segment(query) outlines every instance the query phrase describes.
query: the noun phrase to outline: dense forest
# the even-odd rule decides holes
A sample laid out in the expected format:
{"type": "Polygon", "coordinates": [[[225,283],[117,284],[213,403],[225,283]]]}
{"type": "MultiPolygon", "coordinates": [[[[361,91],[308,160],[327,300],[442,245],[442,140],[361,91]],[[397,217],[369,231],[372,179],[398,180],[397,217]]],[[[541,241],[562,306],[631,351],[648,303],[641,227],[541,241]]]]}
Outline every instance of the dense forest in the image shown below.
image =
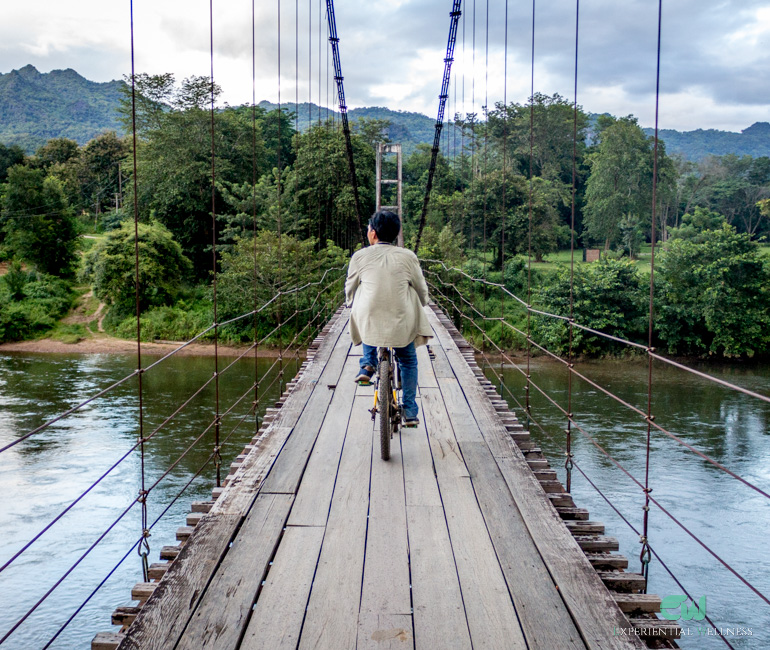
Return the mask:
{"type": "MultiPolygon", "coordinates": [[[[325,269],[341,266],[361,241],[340,120],[316,120],[297,132],[295,113],[247,105],[208,111],[212,86],[207,78],[176,79],[169,75],[137,75],[137,172],[134,180],[132,139],[109,131],[82,145],[68,138],[52,138],[29,157],[21,148],[0,146],[0,254],[9,268],[0,283],[0,340],[29,337],[49,330],[87,288],[110,309],[103,327],[123,337],[135,331],[134,211],[139,215],[140,264],[139,295],[144,338],[187,339],[211,323],[212,203],[216,214],[219,315],[226,320],[252,308],[254,287],[264,302],[278,290],[317,279],[325,269]],[[211,124],[214,119],[215,184],[212,198],[211,124]]],[[[532,302],[556,313],[567,313],[570,270],[541,263],[571,243],[603,250],[602,262],[580,265],[574,276],[575,316],[584,324],[643,341],[650,269],[635,262],[651,240],[655,143],[632,117],[590,116],[558,95],[536,94],[529,103],[497,104],[484,115],[458,115],[443,139],[420,255],[462,267],[468,274],[503,282],[513,293],[525,290],[529,251],[533,258],[532,302]],[[572,231],[573,165],[575,217],[572,231]]],[[[663,141],[658,143],[655,231],[663,249],[656,266],[656,334],[659,344],[673,354],[751,356],[770,353],[770,263],[759,244],[770,231],[770,157],[711,156],[696,164],[670,155],[663,141]]],[[[354,125],[353,149],[364,218],[374,210],[374,144],[392,139],[392,123],[374,114],[359,116],[354,125]]],[[[431,148],[421,143],[403,162],[406,243],[414,242],[427,179],[431,148]]],[[[562,352],[567,335],[560,323],[535,321],[537,339],[562,352]]],[[[575,344],[582,354],[613,352],[594,338],[582,337],[575,344]]],[[[252,332],[246,324],[230,326],[222,335],[233,341],[250,339],[252,332]]],[[[260,314],[260,331],[270,332],[280,314],[270,310],[260,314]]],[[[123,133],[130,123],[130,95],[124,91],[120,109],[123,133]]],[[[522,344],[499,329],[492,334],[508,347],[522,344]]]]}

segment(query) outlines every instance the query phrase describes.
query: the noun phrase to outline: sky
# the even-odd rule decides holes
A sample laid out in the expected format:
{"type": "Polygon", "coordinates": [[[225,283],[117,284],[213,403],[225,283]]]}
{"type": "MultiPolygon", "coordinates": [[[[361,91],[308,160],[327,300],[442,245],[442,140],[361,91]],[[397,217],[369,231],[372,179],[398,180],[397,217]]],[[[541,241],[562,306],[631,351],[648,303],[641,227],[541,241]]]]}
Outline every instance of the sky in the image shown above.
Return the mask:
{"type": "MultiPolygon", "coordinates": [[[[741,130],[758,121],[770,121],[770,1],[751,0],[663,0],[659,118],[659,128],[741,130]]],[[[535,92],[558,93],[572,102],[575,94],[577,0],[463,0],[446,114],[476,112],[501,100],[525,102],[534,83],[535,92]],[[532,59],[533,4],[534,8],[534,67],[532,59]]],[[[257,101],[305,102],[334,105],[333,69],[328,50],[324,0],[213,0],[214,78],[223,90],[222,101],[234,105],[251,102],[255,86],[257,101]],[[279,6],[280,10],[280,85],[279,80],[279,6]]],[[[334,3],[347,107],[379,106],[437,116],[452,0],[338,0],[334,3]]],[[[3,7],[0,29],[0,74],[31,64],[42,72],[71,67],[92,81],[116,80],[131,72],[131,0],[30,0],[3,7]]],[[[584,0],[580,5],[577,53],[577,102],[588,112],[638,116],[641,126],[654,126],[658,4],[652,0],[584,0]]],[[[211,70],[209,0],[133,0],[135,71],[153,74],[172,72],[179,81],[191,75],[208,75],[211,70]]]]}

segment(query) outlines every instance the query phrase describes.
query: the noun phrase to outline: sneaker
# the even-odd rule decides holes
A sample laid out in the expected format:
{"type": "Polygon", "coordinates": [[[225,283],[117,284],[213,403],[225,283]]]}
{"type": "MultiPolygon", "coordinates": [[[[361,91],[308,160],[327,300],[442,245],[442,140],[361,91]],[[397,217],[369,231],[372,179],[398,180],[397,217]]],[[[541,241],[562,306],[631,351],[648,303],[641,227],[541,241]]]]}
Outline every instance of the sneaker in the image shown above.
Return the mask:
{"type": "Polygon", "coordinates": [[[407,428],[416,428],[419,424],[419,420],[416,416],[412,418],[405,418],[404,423],[404,427],[407,428]]]}
{"type": "Polygon", "coordinates": [[[371,381],[371,379],[374,373],[374,367],[368,366],[364,366],[354,380],[357,383],[364,385],[368,385],[371,381]]]}

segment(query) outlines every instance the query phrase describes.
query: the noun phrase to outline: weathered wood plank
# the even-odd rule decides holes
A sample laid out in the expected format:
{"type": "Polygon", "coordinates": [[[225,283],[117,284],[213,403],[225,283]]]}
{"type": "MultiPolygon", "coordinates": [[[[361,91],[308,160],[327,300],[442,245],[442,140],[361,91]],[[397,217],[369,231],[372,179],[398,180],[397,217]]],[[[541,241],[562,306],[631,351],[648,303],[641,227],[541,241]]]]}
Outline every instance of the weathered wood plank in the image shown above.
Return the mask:
{"type": "Polygon", "coordinates": [[[241,520],[240,516],[209,513],[194,530],[190,539],[180,552],[163,579],[158,585],[130,628],[120,646],[120,650],[158,650],[174,647],[222,557],[226,552],[232,537],[241,520]]]}
{"type": "Polygon", "coordinates": [[[349,339],[342,336],[347,326],[348,313],[347,309],[335,318],[328,333],[313,360],[308,366],[291,395],[279,412],[278,416],[254,443],[254,448],[235,473],[233,478],[212,507],[213,512],[245,515],[291,433],[297,423],[333,353],[337,348],[341,338],[349,345],[349,339]]]}
{"type": "Polygon", "coordinates": [[[472,411],[486,442],[493,454],[518,508],[543,559],[576,623],[587,646],[594,648],[608,648],[645,647],[639,639],[611,637],[611,628],[627,625],[627,620],[566,528],[555,510],[543,496],[543,492],[486,396],[482,387],[445,330],[437,329],[438,318],[428,311],[428,316],[462,387],[468,402],[473,404],[472,411]]]}
{"type": "Polygon", "coordinates": [[[303,473],[339,381],[350,345],[349,335],[345,334],[338,341],[327,364],[317,381],[312,394],[305,405],[291,435],[286,442],[275,460],[268,476],[263,483],[262,492],[281,493],[296,493],[303,473]]]}
{"type": "Polygon", "coordinates": [[[502,569],[529,648],[548,650],[552,648],[581,648],[585,647],[565,605],[561,599],[532,539],[505,481],[481,434],[460,388],[456,381],[441,379],[439,383],[451,424],[456,432],[460,430],[465,432],[465,441],[460,441],[460,449],[470,474],[474,490],[502,569]],[[544,625],[544,617],[548,624],[544,625]]]}
{"type": "Polygon", "coordinates": [[[404,469],[404,488],[407,506],[432,506],[441,507],[441,499],[436,478],[434,471],[431,453],[423,418],[418,428],[402,430],[401,447],[402,462],[404,469]]]}
{"type": "Polygon", "coordinates": [[[207,648],[235,648],[247,623],[255,598],[279,539],[293,501],[292,495],[259,494],[231,547],[209,585],[177,646],[177,650],[203,650],[207,648]]]}
{"type": "Polygon", "coordinates": [[[299,649],[307,648],[335,650],[355,647],[363,571],[368,505],[368,492],[371,468],[373,423],[368,412],[369,400],[365,397],[357,397],[354,401],[347,432],[322,549],[309,601],[299,649]]]}
{"type": "MultiPolygon", "coordinates": [[[[257,602],[239,650],[264,650],[295,649],[298,645],[303,620],[325,530],[323,527],[300,527],[288,526],[257,602]]],[[[236,648],[222,645],[221,648],[236,648]]]]}
{"type": "Polygon", "coordinates": [[[470,650],[472,645],[455,563],[443,508],[439,506],[407,505],[408,532],[411,564],[415,647],[420,649],[449,648],[456,650],[470,650]]]}
{"type": "Polygon", "coordinates": [[[474,648],[527,648],[501,568],[478,505],[468,473],[451,426],[439,389],[424,388],[422,393],[423,410],[458,573],[472,642],[474,648]]]}
{"type": "Polygon", "coordinates": [[[406,650],[414,647],[414,640],[412,630],[412,615],[379,614],[375,613],[365,614],[361,613],[359,618],[356,650],[406,650]]]}
{"type": "Polygon", "coordinates": [[[314,526],[326,526],[346,431],[357,387],[353,380],[358,371],[358,363],[349,356],[325,417],[301,482],[289,519],[289,525],[314,526]]]}
{"type": "MultiPolygon", "coordinates": [[[[404,482],[402,458],[399,452],[400,438],[413,434],[414,429],[404,430],[401,436],[395,435],[391,442],[391,459],[385,462],[380,458],[379,427],[373,430],[369,509],[363,584],[360,610],[360,614],[411,614],[409,559],[406,525],[406,507],[403,487],[404,482]]],[[[411,639],[411,616],[408,633],[411,639]]],[[[362,621],[359,617],[359,634],[362,621]]],[[[365,619],[372,623],[377,619],[365,619]]]]}
{"type": "Polygon", "coordinates": [[[436,377],[433,368],[432,361],[428,353],[428,350],[426,346],[421,346],[417,348],[418,368],[418,386],[423,387],[437,387],[436,377]]]}

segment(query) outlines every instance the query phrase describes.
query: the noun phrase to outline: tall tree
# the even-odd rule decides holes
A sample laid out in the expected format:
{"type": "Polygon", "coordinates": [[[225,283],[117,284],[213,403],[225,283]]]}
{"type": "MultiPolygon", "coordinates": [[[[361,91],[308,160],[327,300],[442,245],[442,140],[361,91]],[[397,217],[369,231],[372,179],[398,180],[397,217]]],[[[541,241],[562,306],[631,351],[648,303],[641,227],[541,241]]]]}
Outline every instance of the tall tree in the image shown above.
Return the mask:
{"type": "Polygon", "coordinates": [[[6,235],[3,245],[13,255],[46,273],[65,276],[71,275],[76,257],[78,230],[72,209],[68,205],[62,182],[53,177],[45,175],[44,171],[20,165],[9,168],[0,222],[6,235]]]}
{"type": "MultiPolygon", "coordinates": [[[[603,242],[606,249],[618,241],[621,232],[620,227],[621,219],[629,226],[633,221],[638,222],[645,231],[649,230],[652,210],[653,138],[647,138],[633,115],[617,119],[601,115],[598,121],[599,131],[599,143],[597,149],[587,157],[591,172],[586,185],[584,216],[584,238],[596,242],[603,242]]],[[[666,156],[663,144],[658,142],[658,193],[659,207],[672,190],[675,176],[672,163],[666,156]]]]}

